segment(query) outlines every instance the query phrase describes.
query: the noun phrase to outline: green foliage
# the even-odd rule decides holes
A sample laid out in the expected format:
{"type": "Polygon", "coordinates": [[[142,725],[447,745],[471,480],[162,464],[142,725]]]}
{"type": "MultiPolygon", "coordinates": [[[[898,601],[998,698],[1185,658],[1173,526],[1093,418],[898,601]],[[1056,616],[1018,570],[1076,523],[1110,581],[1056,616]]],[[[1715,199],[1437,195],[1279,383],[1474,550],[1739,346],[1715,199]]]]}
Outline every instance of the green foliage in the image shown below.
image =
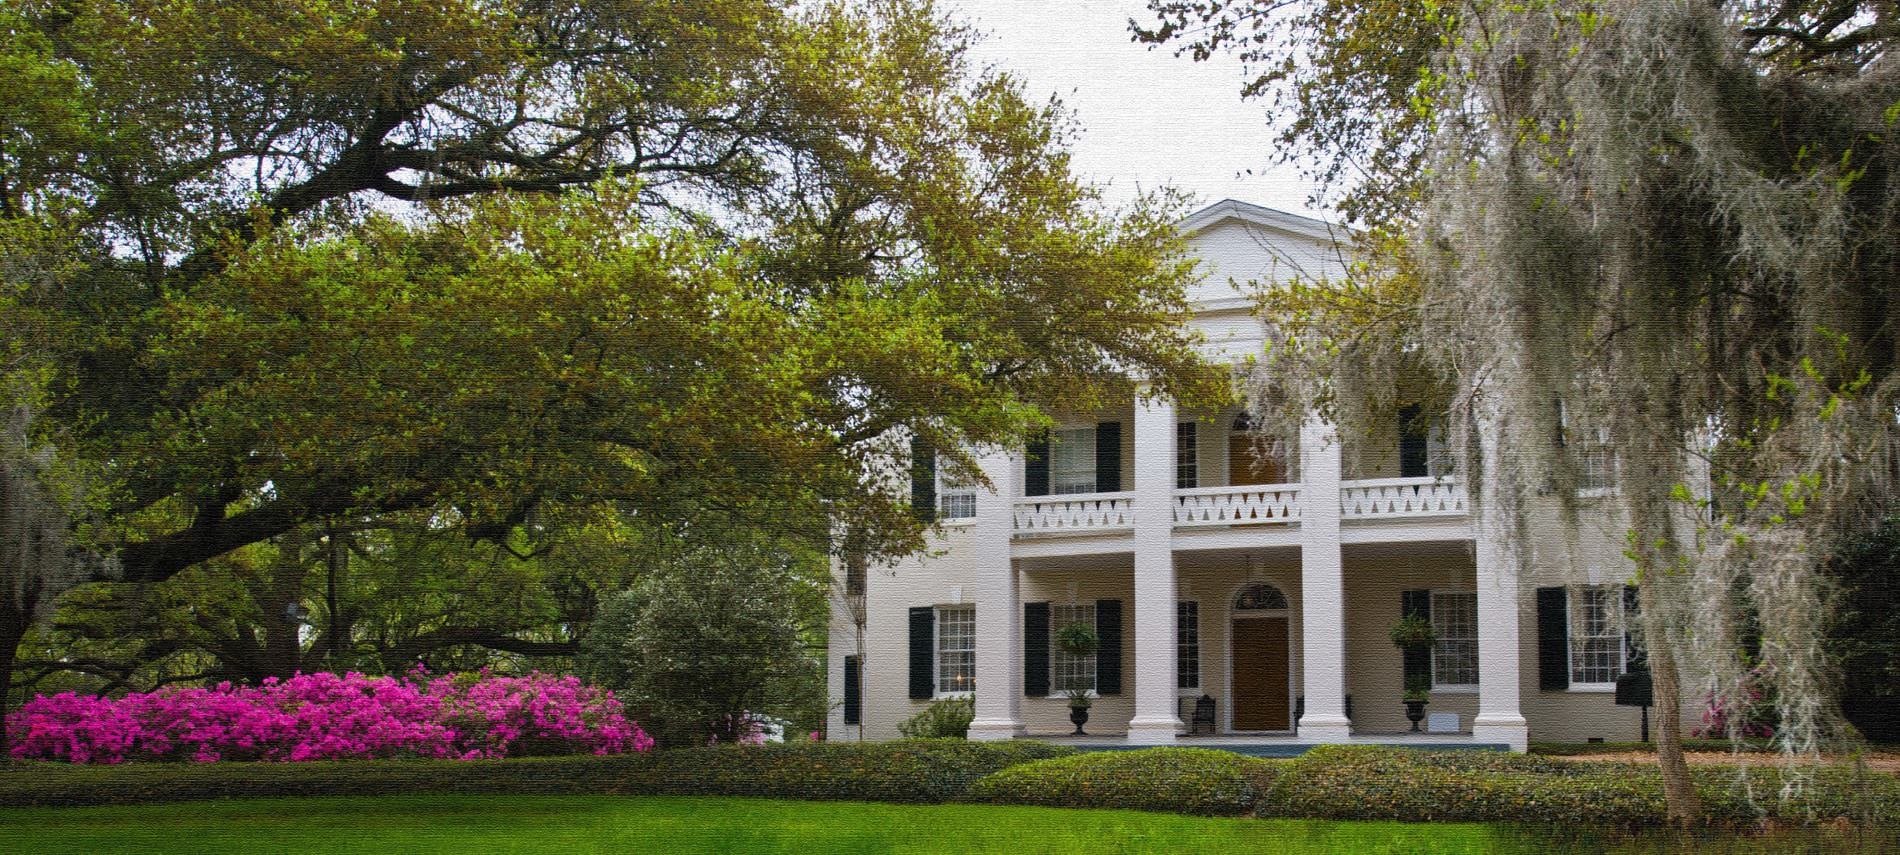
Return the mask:
{"type": "MultiPolygon", "coordinates": [[[[1653,767],[1619,763],[1585,763],[1498,752],[1426,751],[1365,746],[1319,746],[1290,764],[1257,810],[1259,816],[1319,818],[1558,823],[1600,828],[1641,828],[1662,825],[1667,818],[1660,773],[1653,767]]],[[[1846,769],[1816,771],[1794,801],[1774,800],[1784,781],[1779,770],[1758,768],[1747,771],[1748,788],[1743,788],[1736,770],[1697,768],[1691,777],[1712,822],[1743,825],[1765,815],[1796,824],[1837,818],[1886,824],[1900,818],[1900,782],[1885,774],[1858,775],[1846,769]]]]}
{"type": "Polygon", "coordinates": [[[905,738],[967,738],[968,729],[974,717],[974,697],[954,697],[934,702],[921,712],[899,723],[898,730],[905,738]]]}
{"type": "Polygon", "coordinates": [[[1099,646],[1099,638],[1094,627],[1087,622],[1075,621],[1056,628],[1053,639],[1058,649],[1065,653],[1076,656],[1085,656],[1095,653],[1099,646]]]}
{"type": "Polygon", "coordinates": [[[1219,750],[1176,748],[1123,751],[1097,751],[1014,766],[980,780],[968,796],[973,800],[991,803],[1073,807],[1135,809],[1202,815],[1236,816],[1249,814],[1286,762],[1261,760],[1219,750]]]}
{"type": "Polygon", "coordinates": [[[365,761],[288,764],[230,763],[192,764],[142,764],[108,767],[39,763],[0,763],[0,806],[118,804],[250,797],[445,793],[707,795],[929,803],[957,800],[977,779],[1013,765],[1067,755],[1074,749],[1031,742],[988,744],[946,739],[869,744],[803,742],[752,747],[718,746],[609,757],[526,758],[501,761],[365,761]]]}
{"type": "Polygon", "coordinates": [[[1868,739],[1879,742],[1900,742],[1900,518],[1888,517],[1875,531],[1851,540],[1825,564],[1827,574],[1839,591],[1838,609],[1828,629],[1829,652],[1837,666],[1840,679],[1839,693],[1844,717],[1868,739]]]}
{"type": "Polygon", "coordinates": [[[351,795],[478,794],[553,795],[621,792],[629,776],[646,765],[648,755],[519,758],[502,761],[448,761],[426,760],[283,763],[238,762],[75,766],[64,763],[0,763],[0,805],[95,805],[231,799],[351,795]]]}
{"type": "Polygon", "coordinates": [[[1426,674],[1411,674],[1405,680],[1402,693],[1403,700],[1410,701],[1429,700],[1431,685],[1431,677],[1426,674]]]}
{"type": "Polygon", "coordinates": [[[1412,613],[1405,616],[1392,627],[1390,634],[1393,645],[1401,649],[1406,649],[1430,647],[1437,639],[1435,630],[1430,620],[1416,613],[1412,613]]]}
{"type": "Polygon", "coordinates": [[[607,600],[584,642],[575,666],[588,681],[614,689],[663,749],[702,745],[710,738],[731,743],[744,733],[747,715],[810,721],[814,705],[823,705],[823,670],[803,646],[805,628],[823,613],[815,577],[823,566],[767,543],[747,540],[735,533],[730,543],[680,543],[667,559],[631,588],[607,600]]]}

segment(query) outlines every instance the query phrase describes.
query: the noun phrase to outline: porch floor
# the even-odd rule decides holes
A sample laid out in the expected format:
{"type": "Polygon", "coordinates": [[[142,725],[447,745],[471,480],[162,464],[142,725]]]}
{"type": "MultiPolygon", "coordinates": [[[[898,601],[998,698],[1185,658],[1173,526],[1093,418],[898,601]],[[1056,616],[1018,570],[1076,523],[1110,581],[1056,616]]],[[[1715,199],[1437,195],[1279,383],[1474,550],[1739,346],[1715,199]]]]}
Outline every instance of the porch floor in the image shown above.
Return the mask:
{"type": "MultiPolygon", "coordinates": [[[[1371,745],[1436,750],[1465,750],[1510,751],[1510,746],[1503,743],[1477,742],[1470,733],[1355,733],[1345,743],[1316,741],[1296,735],[1225,734],[1217,735],[1177,736],[1171,747],[1187,747],[1223,750],[1248,756],[1268,758],[1286,758],[1299,756],[1317,745],[1331,744],[1371,745]]],[[[1130,750],[1159,747],[1154,745],[1129,743],[1124,735],[1114,734],[1075,736],[1068,734],[1033,734],[1023,738],[1073,747],[1085,751],[1130,750]]]]}

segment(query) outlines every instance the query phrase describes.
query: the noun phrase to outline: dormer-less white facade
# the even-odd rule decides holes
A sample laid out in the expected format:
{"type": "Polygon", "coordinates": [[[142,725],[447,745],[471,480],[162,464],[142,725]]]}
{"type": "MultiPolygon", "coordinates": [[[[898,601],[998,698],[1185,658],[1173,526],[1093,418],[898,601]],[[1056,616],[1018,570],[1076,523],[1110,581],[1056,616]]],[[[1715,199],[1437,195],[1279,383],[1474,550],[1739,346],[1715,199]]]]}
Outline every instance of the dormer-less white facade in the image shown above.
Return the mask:
{"type": "MultiPolygon", "coordinates": [[[[1467,506],[1466,491],[1428,434],[1419,430],[1343,441],[1367,443],[1348,472],[1340,438],[1322,421],[1309,422],[1289,460],[1257,449],[1241,411],[1183,412],[1167,400],[1146,400],[1101,412],[1062,414],[1045,447],[986,456],[982,466],[996,493],[936,482],[926,491],[938,512],[940,531],[925,554],[854,579],[840,568],[829,637],[830,739],[896,739],[898,723],[945,697],[974,694],[973,738],[1057,737],[1073,731],[1065,689],[1082,688],[1095,695],[1085,730],[1096,737],[1141,744],[1227,738],[1305,743],[1416,740],[1525,748],[1527,741],[1635,740],[1641,711],[1613,704],[1614,682],[1639,654],[1624,637],[1628,567],[1613,520],[1565,548],[1562,568],[1516,567],[1516,553],[1482,534],[1467,506]],[[1427,656],[1405,656],[1389,639],[1394,623],[1413,612],[1430,621],[1438,638],[1427,656]],[[1103,644],[1093,656],[1069,656],[1052,641],[1058,629],[1076,621],[1094,627],[1103,644]],[[1401,697],[1409,679],[1432,687],[1417,735],[1401,697]]],[[[1261,354],[1265,335],[1240,284],[1344,271],[1336,230],[1316,220],[1226,200],[1188,217],[1181,225],[1206,274],[1190,293],[1209,359],[1233,363],[1261,354]]]]}

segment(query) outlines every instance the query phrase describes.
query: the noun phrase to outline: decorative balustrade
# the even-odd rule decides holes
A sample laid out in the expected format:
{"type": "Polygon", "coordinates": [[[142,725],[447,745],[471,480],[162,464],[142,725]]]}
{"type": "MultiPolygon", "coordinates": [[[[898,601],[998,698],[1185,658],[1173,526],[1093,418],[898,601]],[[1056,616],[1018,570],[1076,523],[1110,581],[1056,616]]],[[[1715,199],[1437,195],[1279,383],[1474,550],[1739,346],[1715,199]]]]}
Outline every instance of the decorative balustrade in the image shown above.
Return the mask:
{"type": "Polygon", "coordinates": [[[1022,497],[1015,500],[1013,508],[1013,529],[1017,535],[1086,533],[1133,529],[1134,521],[1133,492],[1103,493],[1022,497]]]}
{"type": "Polygon", "coordinates": [[[1465,515],[1468,511],[1467,493],[1464,487],[1448,476],[1347,481],[1340,483],[1341,520],[1372,520],[1465,515]]]}
{"type": "Polygon", "coordinates": [[[1299,486],[1295,484],[1214,487],[1175,490],[1173,502],[1173,523],[1177,527],[1246,525],[1253,524],[1291,523],[1299,518],[1299,486]]]}

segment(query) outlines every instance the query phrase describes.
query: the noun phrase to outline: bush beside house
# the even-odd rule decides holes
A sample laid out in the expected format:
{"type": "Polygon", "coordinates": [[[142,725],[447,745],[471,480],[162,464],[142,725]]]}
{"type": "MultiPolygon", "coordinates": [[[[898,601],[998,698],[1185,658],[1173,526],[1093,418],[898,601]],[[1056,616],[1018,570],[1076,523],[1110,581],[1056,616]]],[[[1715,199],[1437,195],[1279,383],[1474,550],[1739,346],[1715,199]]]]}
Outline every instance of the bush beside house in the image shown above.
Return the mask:
{"type": "Polygon", "coordinates": [[[1133,809],[1216,816],[1238,816],[1250,813],[1275,780],[1286,761],[1269,761],[1211,749],[1164,748],[1145,750],[1097,752],[1033,762],[1007,768],[978,781],[970,793],[970,800],[998,804],[1133,809]]]}

